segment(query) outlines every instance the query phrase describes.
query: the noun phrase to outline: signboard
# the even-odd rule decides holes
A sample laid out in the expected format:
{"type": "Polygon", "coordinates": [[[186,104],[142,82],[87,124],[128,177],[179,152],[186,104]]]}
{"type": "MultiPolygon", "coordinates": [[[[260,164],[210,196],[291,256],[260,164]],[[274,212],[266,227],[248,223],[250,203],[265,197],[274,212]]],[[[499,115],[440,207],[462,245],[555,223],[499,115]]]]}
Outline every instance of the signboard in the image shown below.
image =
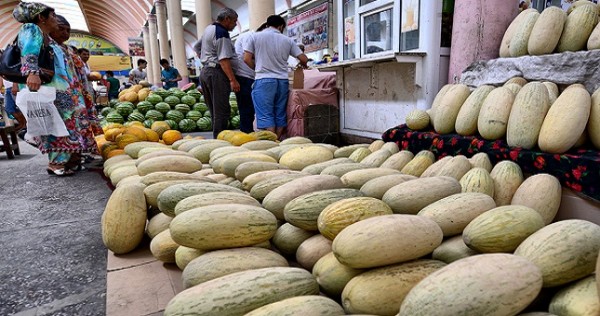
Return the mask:
{"type": "Polygon", "coordinates": [[[124,54],[121,50],[113,44],[99,37],[89,34],[76,32],[72,32],[70,37],[67,42],[68,45],[74,46],[78,48],[85,48],[89,50],[91,55],[116,54],[124,54]]]}
{"type": "Polygon", "coordinates": [[[317,51],[328,47],[328,25],[329,21],[328,10],[328,3],[323,4],[303,12],[295,16],[290,17],[287,22],[288,36],[294,39],[299,44],[303,44],[307,53],[317,51]]]}
{"type": "Polygon", "coordinates": [[[132,56],[145,56],[144,49],[143,38],[141,37],[128,37],[128,45],[129,55],[132,56]]]}
{"type": "Polygon", "coordinates": [[[128,56],[102,56],[92,55],[88,61],[89,66],[91,71],[106,71],[110,70],[115,71],[131,69],[131,58],[128,56]]]}

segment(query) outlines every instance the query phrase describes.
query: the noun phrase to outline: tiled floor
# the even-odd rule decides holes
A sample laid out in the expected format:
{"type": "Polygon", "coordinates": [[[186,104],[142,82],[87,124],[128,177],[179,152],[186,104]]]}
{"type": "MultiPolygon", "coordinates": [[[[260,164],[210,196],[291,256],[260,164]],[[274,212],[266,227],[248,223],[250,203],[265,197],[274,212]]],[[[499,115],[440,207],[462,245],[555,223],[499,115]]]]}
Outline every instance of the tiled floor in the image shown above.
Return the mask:
{"type": "Polygon", "coordinates": [[[107,279],[106,316],[112,316],[161,315],[166,305],[174,295],[182,290],[181,272],[175,264],[166,264],[157,260],[151,255],[148,245],[142,245],[132,253],[118,256],[109,251],[107,265],[107,279]]]}

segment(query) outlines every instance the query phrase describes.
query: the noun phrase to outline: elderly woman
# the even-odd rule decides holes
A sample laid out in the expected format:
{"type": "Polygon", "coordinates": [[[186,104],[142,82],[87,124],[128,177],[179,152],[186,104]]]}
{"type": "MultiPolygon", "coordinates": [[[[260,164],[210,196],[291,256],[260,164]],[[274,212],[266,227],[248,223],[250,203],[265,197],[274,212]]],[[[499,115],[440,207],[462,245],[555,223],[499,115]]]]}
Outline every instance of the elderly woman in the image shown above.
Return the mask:
{"type": "Polygon", "coordinates": [[[54,75],[51,82],[44,85],[56,88],[56,99],[54,103],[63,120],[70,136],[58,137],[51,135],[39,136],[35,140],[41,153],[48,154],[49,161],[47,172],[52,175],[61,176],[67,176],[75,173],[67,166],[73,155],[79,155],[83,151],[84,138],[81,134],[78,119],[86,110],[81,91],[75,83],[77,81],[69,69],[69,57],[58,43],[49,36],[50,33],[57,32],[59,28],[54,9],[43,4],[31,2],[27,3],[22,2],[13,10],[13,17],[23,24],[18,35],[18,44],[21,50],[22,62],[21,72],[27,76],[26,86],[33,91],[38,90],[42,84],[40,77],[40,68],[38,62],[38,57],[43,45],[50,45],[54,54],[54,75]]]}

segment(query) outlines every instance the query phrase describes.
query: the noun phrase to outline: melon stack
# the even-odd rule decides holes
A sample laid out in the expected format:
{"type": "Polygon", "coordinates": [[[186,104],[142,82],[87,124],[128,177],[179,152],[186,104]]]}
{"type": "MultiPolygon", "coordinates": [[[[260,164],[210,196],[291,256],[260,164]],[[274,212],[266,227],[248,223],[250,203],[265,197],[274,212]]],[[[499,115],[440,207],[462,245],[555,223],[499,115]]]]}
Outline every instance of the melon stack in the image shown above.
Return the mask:
{"type": "Polygon", "coordinates": [[[543,296],[542,287],[561,287],[554,297],[537,308],[553,313],[584,307],[598,312],[598,307],[589,298],[597,293],[593,273],[600,248],[600,227],[584,220],[571,220],[552,223],[560,204],[561,188],[556,177],[545,174],[524,178],[519,166],[509,160],[493,165],[486,154],[447,156],[437,160],[431,151],[415,153],[399,150],[396,144],[379,141],[342,147],[315,143],[306,138],[294,137],[278,143],[267,139],[247,141],[240,146],[231,144],[235,133],[227,131],[216,140],[182,139],[169,146],[136,143],[125,146],[126,154],[107,159],[104,170],[116,186],[102,218],[102,230],[104,245],[118,255],[136,249],[146,233],[151,239],[150,250],[158,260],[176,264],[181,270],[185,290],[174,297],[165,308],[165,315],[281,315],[286,314],[457,315],[470,311],[478,315],[515,315],[543,296]]]}
{"type": "Polygon", "coordinates": [[[465,85],[459,84],[448,85],[440,90],[428,114],[419,110],[412,111],[407,117],[407,126],[414,130],[425,129],[430,121],[436,133],[445,134],[456,133],[463,136],[478,135],[489,141],[501,139],[506,140],[508,146],[539,150],[544,152],[562,154],[571,149],[585,146],[588,139],[593,147],[600,150],[600,98],[598,90],[591,96],[582,84],[574,84],[567,87],[560,94],[556,84],[549,82],[529,82],[519,77],[508,80],[503,86],[495,87],[485,85],[470,91],[465,85]]]}

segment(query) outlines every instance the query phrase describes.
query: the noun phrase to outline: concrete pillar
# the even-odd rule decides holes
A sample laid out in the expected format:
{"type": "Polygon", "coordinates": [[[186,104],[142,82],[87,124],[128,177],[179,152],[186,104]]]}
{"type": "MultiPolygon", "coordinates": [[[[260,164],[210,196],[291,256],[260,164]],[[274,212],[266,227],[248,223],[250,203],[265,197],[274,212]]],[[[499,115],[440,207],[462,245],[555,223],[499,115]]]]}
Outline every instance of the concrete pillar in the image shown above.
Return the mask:
{"type": "MultiPolygon", "coordinates": [[[[143,36],[145,59],[148,62],[146,70],[147,74],[147,79],[149,83],[154,84],[153,71],[154,71],[152,63],[150,62],[152,59],[152,55],[149,38],[149,28],[148,26],[144,26],[142,30],[143,36]]],[[[137,63],[133,63],[133,68],[137,68],[137,63]]]]}
{"type": "Polygon", "coordinates": [[[158,41],[157,19],[155,14],[148,14],[149,34],[149,41],[151,52],[151,59],[147,62],[152,65],[153,72],[152,83],[158,86],[162,86],[159,61],[160,59],[160,55],[158,41]]]}
{"type": "Polygon", "coordinates": [[[197,38],[200,39],[203,33],[205,28],[213,22],[212,15],[211,0],[195,0],[195,12],[197,32],[197,38]]]}
{"type": "Polygon", "coordinates": [[[179,86],[189,83],[189,73],[187,68],[185,44],[184,40],[182,19],[181,0],[169,0],[169,25],[171,33],[171,37],[173,52],[174,67],[178,70],[183,80],[179,82],[179,86]]]}
{"type": "Polygon", "coordinates": [[[451,83],[460,78],[461,72],[474,61],[493,59],[498,57],[500,44],[502,38],[507,27],[518,14],[518,8],[519,0],[455,0],[453,21],[452,38],[448,82],[451,83]]]}
{"type": "Polygon", "coordinates": [[[256,30],[261,24],[265,22],[268,16],[275,14],[275,0],[248,0],[248,9],[250,20],[249,28],[252,30],[256,30]]]}
{"type": "Polygon", "coordinates": [[[160,58],[164,58],[168,59],[170,55],[169,39],[168,35],[167,26],[167,9],[165,0],[156,0],[155,3],[157,22],[159,40],[160,50],[160,58]]]}

